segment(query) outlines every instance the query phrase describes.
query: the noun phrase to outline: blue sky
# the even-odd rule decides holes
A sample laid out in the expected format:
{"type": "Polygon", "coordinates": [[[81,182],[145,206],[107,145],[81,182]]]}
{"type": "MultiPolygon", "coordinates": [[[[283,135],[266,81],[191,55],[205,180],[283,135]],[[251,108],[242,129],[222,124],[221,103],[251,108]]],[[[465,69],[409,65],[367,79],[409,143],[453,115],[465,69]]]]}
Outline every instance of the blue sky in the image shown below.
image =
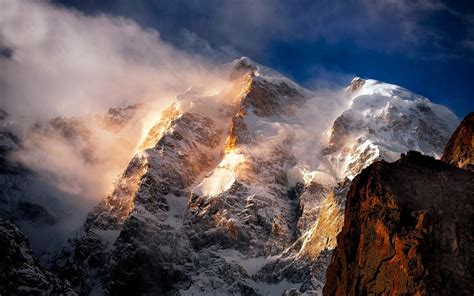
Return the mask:
{"type": "Polygon", "coordinates": [[[460,117],[474,110],[474,5],[472,1],[461,1],[445,2],[435,0],[411,1],[387,0],[332,1],[301,1],[255,0],[223,1],[219,0],[205,1],[190,0],[162,1],[125,1],[59,0],[54,2],[68,8],[74,8],[90,15],[106,14],[131,18],[143,27],[158,30],[162,39],[186,51],[224,62],[240,56],[248,56],[260,63],[274,68],[309,88],[326,87],[335,87],[348,83],[353,76],[371,78],[401,85],[434,101],[447,106],[460,117]]]}

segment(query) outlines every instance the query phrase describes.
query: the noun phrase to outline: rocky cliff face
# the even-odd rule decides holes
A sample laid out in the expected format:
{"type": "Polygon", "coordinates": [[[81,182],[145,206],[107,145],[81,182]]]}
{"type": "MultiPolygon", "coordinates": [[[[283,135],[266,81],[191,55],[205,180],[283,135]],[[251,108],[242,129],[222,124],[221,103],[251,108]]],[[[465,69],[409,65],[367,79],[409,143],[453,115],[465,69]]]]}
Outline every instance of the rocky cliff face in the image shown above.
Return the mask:
{"type": "MultiPolygon", "coordinates": [[[[337,238],[337,246],[327,273],[327,280],[324,290],[324,295],[360,295],[373,294],[396,295],[404,294],[419,295],[471,295],[474,291],[473,249],[474,245],[473,227],[474,195],[474,173],[448,165],[442,162],[416,152],[409,152],[393,164],[382,161],[376,162],[365,169],[355,178],[347,195],[344,226],[337,238]]],[[[455,148],[448,144],[449,149],[455,148]]]]}
{"type": "Polygon", "coordinates": [[[449,164],[474,171],[474,113],[469,113],[464,119],[451,137],[447,145],[446,146],[441,160],[449,164]]]}
{"type": "Polygon", "coordinates": [[[28,240],[22,232],[13,224],[0,218],[0,294],[6,295],[77,295],[70,287],[68,283],[61,280],[52,273],[47,271],[38,264],[29,246],[28,240]]]}

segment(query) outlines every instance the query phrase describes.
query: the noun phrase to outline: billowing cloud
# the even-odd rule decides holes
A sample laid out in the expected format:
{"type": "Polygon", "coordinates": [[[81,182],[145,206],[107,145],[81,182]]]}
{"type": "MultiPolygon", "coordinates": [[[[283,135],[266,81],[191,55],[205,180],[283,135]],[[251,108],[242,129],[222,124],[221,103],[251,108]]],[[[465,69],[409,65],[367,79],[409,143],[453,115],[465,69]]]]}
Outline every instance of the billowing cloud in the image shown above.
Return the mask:
{"type": "MultiPolygon", "coordinates": [[[[1,0],[0,5],[0,46],[5,54],[0,59],[1,105],[13,114],[32,115],[49,115],[53,114],[74,115],[103,110],[109,107],[138,101],[168,101],[178,92],[194,84],[209,85],[205,82],[212,76],[212,64],[202,58],[191,56],[162,41],[158,32],[153,30],[145,30],[129,19],[101,15],[90,17],[76,11],[58,8],[44,2],[34,1],[17,1],[1,0]]],[[[212,81],[219,82],[214,76],[212,81]]]]}
{"type": "Polygon", "coordinates": [[[172,102],[177,95],[193,85],[199,85],[209,91],[217,91],[225,85],[225,80],[212,61],[200,55],[189,54],[161,40],[158,32],[150,29],[144,29],[129,19],[104,15],[88,16],[78,11],[62,8],[47,2],[0,0],[0,107],[9,113],[12,126],[23,138],[23,150],[12,155],[18,160],[37,171],[50,183],[70,194],[98,202],[114,179],[127,164],[140,140],[150,127],[158,121],[161,110],[172,102]],[[104,123],[104,116],[110,107],[123,107],[137,103],[142,104],[132,120],[128,121],[117,132],[117,127],[104,123]],[[75,118],[71,121],[56,121],[54,126],[47,122],[57,116],[75,118]]]}

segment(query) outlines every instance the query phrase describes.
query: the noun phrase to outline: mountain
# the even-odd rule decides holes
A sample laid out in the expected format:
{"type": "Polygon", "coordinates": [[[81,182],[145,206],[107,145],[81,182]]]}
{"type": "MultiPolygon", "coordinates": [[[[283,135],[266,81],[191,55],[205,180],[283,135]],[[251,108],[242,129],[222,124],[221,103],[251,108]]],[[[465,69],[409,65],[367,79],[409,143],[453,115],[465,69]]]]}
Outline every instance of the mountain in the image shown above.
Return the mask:
{"type": "Polygon", "coordinates": [[[473,229],[474,197],[474,173],[468,170],[472,160],[472,148],[474,124],[470,113],[462,122],[447,144],[441,161],[410,151],[399,160],[392,163],[378,161],[366,168],[355,178],[347,195],[344,226],[337,238],[337,246],[327,273],[327,280],[324,290],[324,295],[349,295],[372,294],[397,295],[403,294],[424,295],[471,295],[474,291],[473,253],[474,243],[473,229]]]}
{"type": "Polygon", "coordinates": [[[455,115],[445,107],[431,103],[428,99],[413,93],[401,87],[372,80],[365,80],[358,78],[354,78],[347,90],[351,99],[350,105],[334,122],[333,129],[329,140],[329,144],[324,153],[330,161],[336,175],[340,177],[348,176],[352,178],[373,161],[383,159],[390,161],[398,160],[400,154],[412,150],[419,151],[439,159],[448,138],[459,122],[455,115]]]}
{"type": "Polygon", "coordinates": [[[0,219],[0,292],[4,295],[76,295],[67,282],[64,282],[52,273],[41,267],[34,257],[29,245],[28,239],[25,236],[15,225],[5,220],[0,219]]]}
{"type": "Polygon", "coordinates": [[[343,224],[344,201],[351,179],[373,161],[381,159],[394,160],[401,153],[413,148],[438,157],[458,121],[452,112],[400,87],[372,80],[354,79],[348,89],[335,93],[318,93],[307,90],[282,75],[243,57],[229,65],[231,87],[219,93],[205,93],[192,87],[163,113],[159,121],[140,144],[134,156],[100,204],[90,213],[80,232],[62,249],[53,262],[55,270],[66,277],[78,294],[225,294],[246,295],[294,293],[320,293],[325,279],[325,272],[336,243],[336,236],[343,224]]]}
{"type": "Polygon", "coordinates": [[[144,137],[140,133],[146,113],[144,105],[110,109],[105,115],[88,115],[81,117],[59,117],[35,126],[24,135],[16,134],[6,112],[2,118],[0,159],[4,164],[0,178],[5,185],[0,190],[1,217],[15,223],[31,239],[33,250],[37,255],[48,249],[48,256],[41,258],[50,272],[54,272],[62,283],[81,295],[166,294],[174,295],[219,294],[249,295],[298,294],[320,294],[326,279],[326,270],[337,242],[336,237],[344,223],[345,199],[353,177],[375,160],[395,161],[401,153],[416,149],[427,155],[439,157],[446,142],[458,123],[456,116],[447,109],[401,87],[369,79],[355,78],[345,90],[330,92],[308,90],[273,70],[244,57],[224,66],[229,75],[229,86],[217,93],[193,87],[181,95],[162,114],[144,137]],[[70,217],[81,217],[74,205],[63,203],[77,196],[90,196],[89,188],[106,188],[93,178],[99,173],[110,177],[121,168],[121,172],[101,202],[89,212],[83,225],[70,217]],[[58,253],[42,244],[60,241],[66,237],[70,238],[58,253]],[[73,173],[77,169],[93,177],[84,181],[73,173]],[[57,159],[66,156],[68,162],[56,167],[57,159]],[[70,234],[75,226],[80,230],[70,234]]]}

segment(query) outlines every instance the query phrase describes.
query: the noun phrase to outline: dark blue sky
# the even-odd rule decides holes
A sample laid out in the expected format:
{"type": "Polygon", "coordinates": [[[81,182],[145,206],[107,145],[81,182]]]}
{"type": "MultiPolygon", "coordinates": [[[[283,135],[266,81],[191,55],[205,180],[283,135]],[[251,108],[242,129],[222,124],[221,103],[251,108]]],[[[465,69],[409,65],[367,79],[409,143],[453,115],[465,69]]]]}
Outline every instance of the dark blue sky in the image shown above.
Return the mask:
{"type": "Polygon", "coordinates": [[[401,85],[448,107],[461,117],[474,109],[474,1],[443,2],[436,0],[409,1],[393,0],[319,1],[240,0],[236,1],[213,0],[209,1],[186,0],[162,1],[145,0],[141,1],[129,1],[57,0],[58,4],[94,15],[103,13],[131,18],[145,28],[152,28],[158,31],[162,39],[186,51],[206,56],[223,62],[244,55],[281,72],[310,88],[335,86],[347,83],[355,75],[401,85]]]}

